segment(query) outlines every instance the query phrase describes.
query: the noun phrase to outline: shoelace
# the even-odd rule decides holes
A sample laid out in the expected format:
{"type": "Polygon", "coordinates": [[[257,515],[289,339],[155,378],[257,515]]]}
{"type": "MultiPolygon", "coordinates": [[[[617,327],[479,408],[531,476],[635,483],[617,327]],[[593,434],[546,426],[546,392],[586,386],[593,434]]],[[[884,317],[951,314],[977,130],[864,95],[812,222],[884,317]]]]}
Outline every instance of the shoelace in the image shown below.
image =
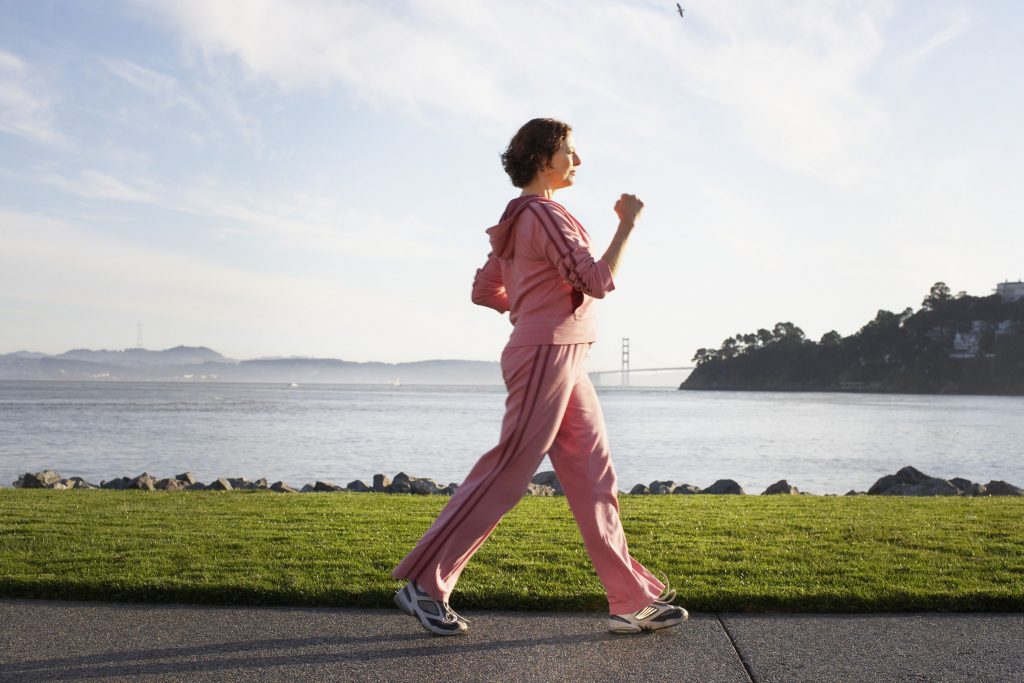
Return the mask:
{"type": "Polygon", "coordinates": [[[670,588],[668,577],[664,572],[658,572],[665,587],[662,592],[655,601],[667,604],[671,604],[675,600],[677,593],[675,589],[670,588]]]}
{"type": "Polygon", "coordinates": [[[445,610],[446,617],[451,621],[462,621],[468,624],[469,620],[465,618],[460,615],[447,603],[442,603],[445,610]]]}

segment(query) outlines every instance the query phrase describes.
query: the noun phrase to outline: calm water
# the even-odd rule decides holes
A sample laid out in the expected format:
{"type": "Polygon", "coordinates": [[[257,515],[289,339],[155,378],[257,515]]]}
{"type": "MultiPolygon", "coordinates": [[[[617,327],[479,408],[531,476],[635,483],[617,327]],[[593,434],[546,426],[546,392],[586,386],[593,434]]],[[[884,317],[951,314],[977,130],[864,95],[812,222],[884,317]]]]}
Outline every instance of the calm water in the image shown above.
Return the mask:
{"type": "MultiPolygon", "coordinates": [[[[502,387],[483,387],[308,385],[297,388],[243,384],[0,382],[0,484],[7,486],[22,472],[53,468],[65,476],[81,476],[92,481],[145,472],[164,477],[189,470],[205,481],[220,476],[280,479],[297,486],[319,479],[344,484],[356,477],[368,482],[375,472],[430,477],[443,483],[460,481],[477,458],[496,443],[505,400],[502,387]]],[[[824,394],[683,392],[658,388],[600,388],[621,489],[659,478],[706,487],[718,478],[736,479],[749,493],[759,493],[779,478],[815,493],[843,493],[852,488],[865,491],[877,478],[908,464],[941,478],[960,476],[979,482],[1000,479],[1024,486],[1024,398],[824,394]]]]}

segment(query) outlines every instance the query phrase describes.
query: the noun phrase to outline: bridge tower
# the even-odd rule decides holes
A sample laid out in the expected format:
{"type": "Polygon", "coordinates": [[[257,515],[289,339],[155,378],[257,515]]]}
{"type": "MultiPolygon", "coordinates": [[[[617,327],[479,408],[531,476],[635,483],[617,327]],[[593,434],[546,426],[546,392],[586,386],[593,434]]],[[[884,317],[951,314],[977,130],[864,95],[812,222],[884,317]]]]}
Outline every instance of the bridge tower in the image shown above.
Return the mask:
{"type": "Polygon", "coordinates": [[[627,387],[630,383],[630,338],[622,338],[621,357],[621,384],[627,387]]]}

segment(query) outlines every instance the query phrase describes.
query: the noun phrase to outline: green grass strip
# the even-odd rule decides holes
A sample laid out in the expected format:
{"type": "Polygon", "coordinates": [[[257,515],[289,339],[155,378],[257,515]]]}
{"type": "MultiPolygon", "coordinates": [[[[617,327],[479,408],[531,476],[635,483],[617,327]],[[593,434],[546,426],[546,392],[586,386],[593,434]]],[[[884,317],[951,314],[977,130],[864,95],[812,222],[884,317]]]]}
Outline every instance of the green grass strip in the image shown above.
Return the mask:
{"type": "MultiPolygon", "coordinates": [[[[448,498],[354,493],[286,495],[260,492],[200,492],[42,491],[0,489],[0,592],[1,596],[176,602],[386,607],[399,584],[388,573],[421,536],[448,498]]],[[[668,495],[621,498],[622,518],[633,555],[653,570],[665,572],[680,592],[679,603],[694,611],[1018,611],[1024,609],[1024,498],[945,498],[668,495]]],[[[471,609],[606,610],[606,600],[563,498],[526,498],[509,514],[464,571],[452,604],[471,609]]]]}

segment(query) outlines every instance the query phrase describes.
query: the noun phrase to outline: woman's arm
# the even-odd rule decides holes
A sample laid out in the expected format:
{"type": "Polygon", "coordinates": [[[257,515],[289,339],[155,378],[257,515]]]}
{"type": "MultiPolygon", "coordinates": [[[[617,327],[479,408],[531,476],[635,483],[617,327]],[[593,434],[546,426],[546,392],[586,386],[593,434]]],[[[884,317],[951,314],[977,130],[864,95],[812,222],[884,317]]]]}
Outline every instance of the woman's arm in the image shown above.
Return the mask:
{"type": "Polygon", "coordinates": [[[634,195],[624,193],[616,203],[614,209],[620,220],[617,230],[602,258],[609,268],[614,277],[619,265],[626,245],[637,220],[641,214],[644,204],[634,195]]]}
{"type": "Polygon", "coordinates": [[[491,253],[482,268],[478,269],[474,278],[471,297],[474,304],[489,307],[503,314],[510,310],[507,292],[502,278],[498,259],[491,253]]]}

